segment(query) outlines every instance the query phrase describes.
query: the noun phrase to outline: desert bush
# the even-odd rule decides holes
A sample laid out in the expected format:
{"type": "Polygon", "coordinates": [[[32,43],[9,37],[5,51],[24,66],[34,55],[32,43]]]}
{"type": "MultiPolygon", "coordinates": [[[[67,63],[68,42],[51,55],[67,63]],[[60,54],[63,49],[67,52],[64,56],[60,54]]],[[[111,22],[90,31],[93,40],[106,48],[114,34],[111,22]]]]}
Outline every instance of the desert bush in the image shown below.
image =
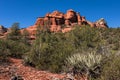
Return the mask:
{"type": "Polygon", "coordinates": [[[71,55],[71,56],[67,58],[66,63],[67,64],[74,68],[78,69],[81,73],[86,74],[87,77],[90,78],[94,77],[94,78],[98,76],[100,73],[100,69],[99,71],[101,60],[102,60],[102,56],[94,53],[83,54],[77,53],[78,54],[71,55]]]}
{"type": "Polygon", "coordinates": [[[30,45],[29,39],[29,35],[30,36],[28,31],[25,29],[24,28],[22,35],[21,33],[21,37],[20,41],[26,45],[30,45]]]}
{"type": "Polygon", "coordinates": [[[28,51],[29,51],[29,46],[24,44],[24,43],[16,41],[10,40],[8,40],[9,49],[10,51],[10,55],[9,56],[17,58],[22,58],[23,55],[28,51]]]}
{"type": "Polygon", "coordinates": [[[120,33],[120,28],[109,28],[104,30],[103,29],[99,30],[100,33],[102,37],[102,41],[104,42],[104,45],[111,46],[110,49],[114,51],[119,50],[120,49],[119,45],[120,47],[120,40],[119,42],[120,36],[119,31],[120,33]],[[112,36],[112,37],[111,38],[111,36],[112,36]]]}
{"type": "Polygon", "coordinates": [[[29,64],[31,64],[40,69],[44,70],[48,70],[52,72],[61,72],[62,70],[64,65],[64,61],[67,56],[73,51],[74,51],[74,49],[73,45],[69,44],[69,42],[65,40],[67,39],[65,38],[63,33],[55,33],[57,34],[46,32],[47,31],[43,32],[39,35],[41,36],[36,38],[38,39],[35,40],[35,42],[32,47],[30,52],[26,54],[28,55],[25,58],[25,62],[29,64]]]}
{"type": "Polygon", "coordinates": [[[107,57],[107,61],[106,59],[105,61],[102,67],[103,67],[100,80],[119,80],[120,78],[120,55],[114,56],[116,55],[111,55],[108,59],[107,57]]]}
{"type": "Polygon", "coordinates": [[[1,39],[0,42],[0,60],[4,60],[10,55],[10,51],[9,46],[7,41],[6,43],[6,41],[1,39]]]}
{"type": "MultiPolygon", "coordinates": [[[[81,69],[78,69],[88,74],[90,74],[91,77],[95,77],[99,75],[100,69],[99,65],[101,61],[101,54],[108,57],[111,53],[109,52],[114,52],[120,49],[119,46],[119,33],[118,35],[119,29],[115,30],[111,29],[104,29],[92,28],[89,26],[83,26],[81,27],[77,25],[73,28],[75,29],[71,31],[66,33],[53,33],[48,30],[46,26],[45,29],[38,28],[36,35],[36,39],[33,43],[31,47],[30,51],[27,52],[25,58],[24,56],[25,63],[36,67],[43,70],[48,70],[54,72],[59,72],[64,71],[66,62],[64,61],[71,55],[79,55],[74,53],[80,53],[84,52],[85,54],[78,54],[81,56],[74,56],[77,57],[83,57],[82,60],[84,61],[80,61],[78,60],[78,62],[82,62],[81,63],[77,63],[73,65],[81,69]],[[89,53],[91,54],[86,54],[90,52],[93,51],[98,54],[89,53]],[[112,34],[115,34],[112,36],[115,38],[110,38],[112,34]],[[116,38],[114,37],[117,37],[117,39],[113,41],[112,39],[116,38]],[[79,64],[83,63],[80,66],[79,64]],[[86,59],[83,59],[84,58],[86,59]],[[82,66],[82,69],[81,67],[82,66]]],[[[75,60],[77,59],[82,59],[80,58],[76,58],[75,60]]],[[[72,58],[72,57],[73,56],[69,57],[72,58]]]]}
{"type": "Polygon", "coordinates": [[[68,38],[70,42],[71,40],[71,44],[72,42],[77,50],[78,49],[81,51],[85,51],[91,49],[95,49],[100,43],[101,45],[101,39],[98,29],[94,28],[90,28],[90,26],[85,26],[79,27],[81,26],[76,26],[76,28],[72,31],[68,33],[65,33],[69,35],[68,38]]]}
{"type": "Polygon", "coordinates": [[[0,40],[0,59],[6,59],[8,57],[23,58],[22,57],[28,50],[29,52],[29,46],[24,44],[25,43],[17,42],[19,41],[7,40],[0,40]]]}
{"type": "Polygon", "coordinates": [[[13,23],[13,24],[10,29],[8,34],[7,35],[6,39],[7,37],[7,39],[17,41],[21,39],[21,35],[19,25],[19,23],[13,23]]]}
{"type": "Polygon", "coordinates": [[[9,32],[6,37],[4,41],[4,42],[8,43],[3,45],[7,47],[8,48],[4,48],[5,51],[9,50],[9,56],[17,58],[22,58],[23,54],[27,52],[28,50],[29,52],[29,47],[28,43],[29,45],[27,37],[28,36],[28,32],[24,30],[23,33],[23,35],[21,35],[19,25],[19,23],[13,23],[13,24],[10,29],[9,32]]]}

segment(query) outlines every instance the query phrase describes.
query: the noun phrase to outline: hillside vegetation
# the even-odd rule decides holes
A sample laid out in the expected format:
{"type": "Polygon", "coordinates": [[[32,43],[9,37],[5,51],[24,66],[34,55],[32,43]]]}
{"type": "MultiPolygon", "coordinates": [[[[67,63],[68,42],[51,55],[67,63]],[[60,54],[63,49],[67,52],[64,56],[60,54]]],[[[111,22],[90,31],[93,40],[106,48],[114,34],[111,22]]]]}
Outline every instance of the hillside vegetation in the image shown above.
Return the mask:
{"type": "Polygon", "coordinates": [[[78,74],[86,76],[88,79],[93,80],[119,80],[120,78],[120,28],[92,28],[89,26],[83,26],[81,27],[77,25],[74,27],[76,28],[71,31],[66,33],[53,33],[51,32],[47,29],[42,30],[37,30],[36,39],[32,44],[29,44],[26,31],[24,34],[20,34],[19,30],[19,26],[18,24],[14,24],[13,26],[12,24],[12,29],[11,33],[8,34],[7,38],[3,40],[2,38],[0,41],[0,62],[7,60],[8,56],[9,57],[21,58],[24,59],[24,63],[25,65],[29,65],[41,70],[45,70],[50,71],[55,73],[72,72],[74,73],[74,75],[78,74]]]}

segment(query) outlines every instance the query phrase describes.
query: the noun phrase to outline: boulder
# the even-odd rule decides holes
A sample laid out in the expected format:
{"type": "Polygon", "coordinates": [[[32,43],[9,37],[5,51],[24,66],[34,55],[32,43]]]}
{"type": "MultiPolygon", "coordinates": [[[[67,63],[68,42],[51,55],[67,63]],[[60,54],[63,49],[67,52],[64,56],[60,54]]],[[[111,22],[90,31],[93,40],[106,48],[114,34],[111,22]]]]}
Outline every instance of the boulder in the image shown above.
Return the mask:
{"type": "Polygon", "coordinates": [[[108,27],[107,23],[104,18],[99,19],[98,21],[96,21],[95,25],[98,27],[107,28],[108,27]]]}

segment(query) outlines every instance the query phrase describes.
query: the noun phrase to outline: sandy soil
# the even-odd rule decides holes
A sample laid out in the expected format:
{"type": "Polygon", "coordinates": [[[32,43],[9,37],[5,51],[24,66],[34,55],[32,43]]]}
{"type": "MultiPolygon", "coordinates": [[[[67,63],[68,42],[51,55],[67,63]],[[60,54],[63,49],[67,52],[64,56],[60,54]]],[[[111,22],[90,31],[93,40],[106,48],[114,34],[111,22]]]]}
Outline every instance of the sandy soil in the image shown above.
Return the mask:
{"type": "Polygon", "coordinates": [[[19,76],[20,76],[25,80],[52,80],[56,78],[61,79],[65,77],[65,75],[61,74],[55,74],[45,71],[41,71],[29,66],[26,66],[21,63],[24,62],[20,59],[18,59],[10,58],[8,62],[0,64],[0,80],[11,80],[12,77],[16,75],[19,76]]]}

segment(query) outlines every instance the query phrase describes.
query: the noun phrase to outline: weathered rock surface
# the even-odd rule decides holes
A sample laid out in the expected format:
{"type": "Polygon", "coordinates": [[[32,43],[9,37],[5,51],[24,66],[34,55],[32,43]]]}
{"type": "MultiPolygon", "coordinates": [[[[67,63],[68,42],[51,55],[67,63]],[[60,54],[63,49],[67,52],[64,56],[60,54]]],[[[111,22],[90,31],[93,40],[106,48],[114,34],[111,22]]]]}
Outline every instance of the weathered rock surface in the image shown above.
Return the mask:
{"type": "Polygon", "coordinates": [[[105,18],[103,18],[99,19],[98,21],[96,21],[95,25],[98,27],[102,27],[103,28],[108,27],[107,22],[103,19],[105,18]]]}
{"type": "MultiPolygon", "coordinates": [[[[76,12],[71,9],[69,10],[65,13],[64,13],[57,11],[53,11],[52,13],[48,13],[43,17],[38,17],[34,25],[33,26],[29,26],[29,27],[25,29],[29,32],[30,36],[31,39],[35,39],[35,35],[38,28],[38,25],[42,31],[42,29],[48,29],[52,32],[62,32],[64,33],[72,30],[75,24],[76,25],[81,25],[79,26],[86,25],[90,25],[92,27],[102,28],[106,28],[108,27],[106,21],[102,18],[99,20],[95,22],[91,22],[87,20],[86,20],[85,16],[81,16],[80,13],[76,12]]],[[[6,32],[6,28],[5,28],[2,26],[0,26],[0,35],[3,35],[8,33],[9,31],[9,30],[8,28],[8,32],[6,32]]],[[[22,32],[24,29],[21,30],[21,31],[22,32]]]]}
{"type": "Polygon", "coordinates": [[[35,34],[35,29],[36,31],[37,26],[41,26],[42,28],[46,28],[45,27],[50,29],[51,32],[64,32],[62,33],[67,32],[71,30],[72,30],[72,26],[76,25],[77,24],[81,26],[84,25],[90,25],[92,27],[99,27],[106,28],[108,27],[106,21],[102,18],[99,20],[95,22],[91,22],[87,20],[86,20],[85,16],[81,16],[80,13],[76,12],[71,9],[69,10],[65,13],[65,14],[61,12],[57,11],[53,11],[52,13],[48,13],[44,16],[46,17],[39,17],[36,21],[34,25],[27,28],[27,29],[31,34],[35,34]],[[64,24],[64,28],[63,26],[64,24]]]}

